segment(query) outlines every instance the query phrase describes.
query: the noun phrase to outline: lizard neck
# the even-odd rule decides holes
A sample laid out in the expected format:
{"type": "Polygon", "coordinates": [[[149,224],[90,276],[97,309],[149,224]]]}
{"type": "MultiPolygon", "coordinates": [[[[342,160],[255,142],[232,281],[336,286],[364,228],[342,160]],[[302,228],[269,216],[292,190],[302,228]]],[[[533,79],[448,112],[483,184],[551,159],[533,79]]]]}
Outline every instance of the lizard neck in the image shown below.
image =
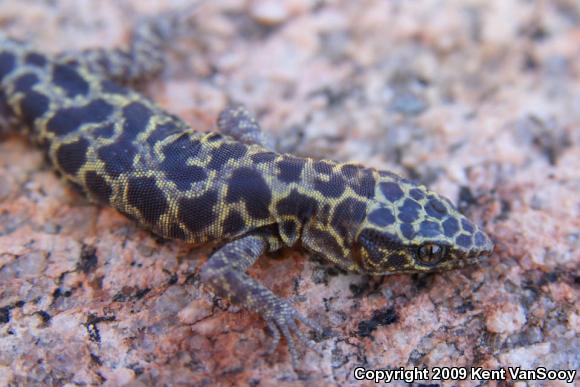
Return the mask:
{"type": "Polygon", "coordinates": [[[374,194],[376,176],[374,170],[347,163],[340,163],[324,160],[320,161],[283,155],[275,161],[274,175],[275,199],[272,210],[279,228],[279,234],[285,244],[291,246],[300,240],[305,248],[318,254],[340,266],[352,271],[357,271],[356,265],[351,258],[351,251],[354,244],[357,231],[367,212],[367,207],[374,194]]]}

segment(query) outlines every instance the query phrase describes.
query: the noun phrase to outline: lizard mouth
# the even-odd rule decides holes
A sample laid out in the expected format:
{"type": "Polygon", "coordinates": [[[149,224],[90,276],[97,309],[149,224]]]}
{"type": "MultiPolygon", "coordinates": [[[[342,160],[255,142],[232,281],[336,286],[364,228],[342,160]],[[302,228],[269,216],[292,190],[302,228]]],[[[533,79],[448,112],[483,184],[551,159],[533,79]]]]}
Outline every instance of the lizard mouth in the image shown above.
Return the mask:
{"type": "Polygon", "coordinates": [[[490,258],[491,254],[490,252],[485,251],[481,251],[481,252],[474,254],[472,254],[462,259],[459,259],[458,262],[460,264],[459,268],[460,267],[468,266],[480,263],[490,258]]]}

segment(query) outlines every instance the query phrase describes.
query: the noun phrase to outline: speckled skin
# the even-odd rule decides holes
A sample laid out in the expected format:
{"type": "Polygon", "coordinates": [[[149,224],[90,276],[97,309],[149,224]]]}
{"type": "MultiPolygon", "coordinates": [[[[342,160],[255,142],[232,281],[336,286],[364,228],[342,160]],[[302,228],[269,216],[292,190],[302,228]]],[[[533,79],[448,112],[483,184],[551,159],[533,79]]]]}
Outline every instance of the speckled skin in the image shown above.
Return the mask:
{"type": "Polygon", "coordinates": [[[312,342],[297,328],[296,319],[318,331],[318,325],[299,314],[289,302],[281,299],[246,274],[246,270],[266,251],[274,251],[282,247],[299,245],[352,272],[378,274],[454,269],[472,263],[491,253],[493,246],[486,234],[457,211],[450,201],[425,188],[391,173],[346,163],[297,157],[276,153],[254,119],[242,108],[228,109],[219,116],[218,125],[223,134],[196,132],[178,118],[164,111],[142,95],[126,87],[156,75],[163,66],[162,48],[165,41],[172,38],[183,24],[182,19],[174,14],[153,19],[138,26],[129,50],[94,50],[48,57],[21,43],[0,35],[0,115],[4,127],[24,132],[44,149],[55,169],[69,182],[93,200],[112,206],[141,225],[166,238],[180,239],[196,244],[217,240],[226,242],[201,269],[201,280],[214,292],[233,303],[258,312],[266,321],[274,336],[273,351],[282,335],[287,340],[294,364],[298,356],[291,333],[312,348],[312,342]]]}

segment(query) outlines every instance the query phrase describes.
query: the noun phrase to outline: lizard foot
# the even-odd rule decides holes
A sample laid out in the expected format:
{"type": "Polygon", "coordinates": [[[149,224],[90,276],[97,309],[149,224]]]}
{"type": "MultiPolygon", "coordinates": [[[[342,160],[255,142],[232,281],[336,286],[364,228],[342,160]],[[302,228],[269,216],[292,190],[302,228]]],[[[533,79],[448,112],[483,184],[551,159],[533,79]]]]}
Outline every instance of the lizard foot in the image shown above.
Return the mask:
{"type": "Polygon", "coordinates": [[[301,322],[308,327],[312,329],[318,334],[322,334],[323,328],[315,322],[305,317],[301,314],[286,300],[280,300],[276,313],[271,315],[264,316],[268,328],[272,333],[272,343],[265,355],[270,355],[275,351],[279,344],[282,335],[287,342],[293,365],[295,369],[298,361],[298,352],[292,334],[296,336],[302,344],[322,356],[322,352],[315,347],[316,343],[305,335],[297,326],[297,320],[301,322]]]}

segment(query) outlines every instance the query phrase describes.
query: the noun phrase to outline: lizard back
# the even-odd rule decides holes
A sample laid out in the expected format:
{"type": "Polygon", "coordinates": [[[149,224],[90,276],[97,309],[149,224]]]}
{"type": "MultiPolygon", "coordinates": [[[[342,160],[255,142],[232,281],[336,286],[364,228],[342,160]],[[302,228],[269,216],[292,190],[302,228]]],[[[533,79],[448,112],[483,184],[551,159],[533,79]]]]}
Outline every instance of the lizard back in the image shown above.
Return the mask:
{"type": "Polygon", "coordinates": [[[254,199],[269,195],[263,175],[256,172],[254,160],[260,162],[260,153],[270,153],[258,146],[249,146],[217,133],[209,134],[194,131],[178,118],[167,113],[137,92],[92,74],[85,67],[58,63],[14,40],[3,38],[0,42],[0,77],[1,83],[0,106],[8,123],[21,122],[31,138],[43,148],[54,167],[67,181],[96,201],[110,205],[162,236],[198,243],[218,238],[234,237],[239,233],[273,222],[263,201],[253,201],[246,206],[236,204],[232,197],[247,189],[253,192],[254,199]],[[226,190],[227,179],[233,179],[237,189],[226,190]],[[224,209],[225,197],[230,197],[231,205],[224,209]],[[234,163],[238,174],[232,174],[234,163]],[[257,156],[246,157],[249,152],[257,156]]]}
{"type": "Polygon", "coordinates": [[[349,228],[341,225],[341,217],[351,215],[349,223],[361,222],[366,212],[366,202],[374,195],[376,172],[355,165],[301,158],[272,152],[258,145],[248,145],[218,133],[205,133],[194,131],[178,118],[166,112],[139,93],[93,74],[83,66],[60,63],[16,41],[4,39],[0,56],[1,104],[6,112],[5,117],[24,124],[23,129],[43,148],[54,167],[66,180],[93,200],[110,205],[163,237],[201,243],[216,239],[232,239],[249,231],[274,225],[287,246],[298,242],[304,224],[316,213],[327,223],[337,226],[336,235],[320,230],[318,237],[342,256],[342,241],[349,228]]]}

